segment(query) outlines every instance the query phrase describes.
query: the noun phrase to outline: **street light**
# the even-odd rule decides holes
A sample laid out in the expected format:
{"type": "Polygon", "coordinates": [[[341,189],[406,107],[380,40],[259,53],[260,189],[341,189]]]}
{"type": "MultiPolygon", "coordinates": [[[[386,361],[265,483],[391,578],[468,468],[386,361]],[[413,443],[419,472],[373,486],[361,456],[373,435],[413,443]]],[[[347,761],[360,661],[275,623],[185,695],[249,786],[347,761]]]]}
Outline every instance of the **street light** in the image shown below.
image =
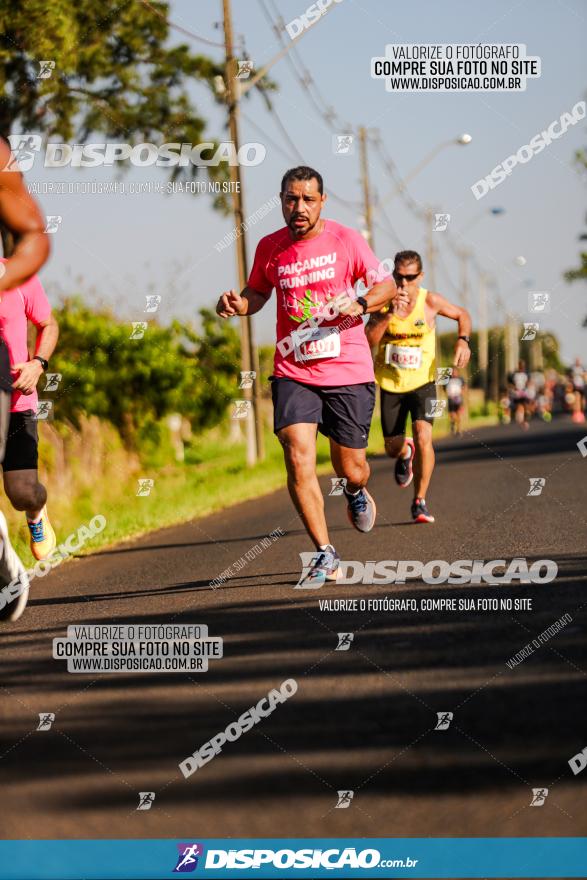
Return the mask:
{"type": "Polygon", "coordinates": [[[472,140],[472,136],[466,132],[457,137],[440,143],[428,154],[405,176],[400,184],[395,187],[395,189],[382,199],[382,203],[389,201],[397,194],[404,191],[408,182],[416,176],[445,148],[454,145],[466,145],[470,144],[472,140]]]}
{"type": "Polygon", "coordinates": [[[483,208],[479,213],[475,215],[466,222],[463,227],[463,231],[456,234],[460,237],[466,233],[470,232],[471,228],[475,226],[479,221],[488,215],[498,216],[506,213],[506,209],[502,207],[483,208]]]}

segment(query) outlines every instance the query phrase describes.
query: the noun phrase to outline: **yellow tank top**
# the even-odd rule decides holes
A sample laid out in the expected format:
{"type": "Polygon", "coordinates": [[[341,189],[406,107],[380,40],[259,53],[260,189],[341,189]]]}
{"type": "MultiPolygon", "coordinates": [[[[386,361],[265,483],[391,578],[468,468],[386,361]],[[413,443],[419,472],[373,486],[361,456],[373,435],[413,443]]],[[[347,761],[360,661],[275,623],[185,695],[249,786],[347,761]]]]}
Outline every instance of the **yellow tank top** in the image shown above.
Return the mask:
{"type": "Polygon", "coordinates": [[[414,390],[430,382],[435,381],[435,327],[430,328],[426,322],[425,305],[428,290],[420,287],[413,311],[408,316],[400,317],[391,311],[387,327],[379,345],[375,361],[375,377],[381,388],[390,392],[401,393],[414,390]]]}

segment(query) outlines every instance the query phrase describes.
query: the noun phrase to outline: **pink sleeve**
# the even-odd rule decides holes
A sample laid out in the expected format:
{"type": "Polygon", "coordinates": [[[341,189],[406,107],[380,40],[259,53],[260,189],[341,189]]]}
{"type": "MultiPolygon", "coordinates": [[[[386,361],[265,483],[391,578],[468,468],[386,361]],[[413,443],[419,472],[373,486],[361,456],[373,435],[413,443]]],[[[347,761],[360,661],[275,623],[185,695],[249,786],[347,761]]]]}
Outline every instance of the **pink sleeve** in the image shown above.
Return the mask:
{"type": "Polygon", "coordinates": [[[247,282],[247,286],[263,294],[270,294],[273,289],[273,283],[268,278],[266,274],[266,268],[268,260],[268,249],[265,239],[261,239],[256,249],[255,256],[252,269],[247,282]]]}
{"type": "Polygon", "coordinates": [[[353,285],[359,280],[363,280],[368,287],[391,278],[391,272],[381,263],[373,252],[364,238],[360,233],[353,231],[351,253],[354,259],[354,264],[352,268],[352,281],[353,285]]]}
{"type": "Polygon", "coordinates": [[[34,324],[38,325],[48,319],[51,313],[51,307],[46,295],[43,287],[37,275],[34,275],[25,282],[19,288],[23,296],[25,308],[25,314],[34,324]]]}

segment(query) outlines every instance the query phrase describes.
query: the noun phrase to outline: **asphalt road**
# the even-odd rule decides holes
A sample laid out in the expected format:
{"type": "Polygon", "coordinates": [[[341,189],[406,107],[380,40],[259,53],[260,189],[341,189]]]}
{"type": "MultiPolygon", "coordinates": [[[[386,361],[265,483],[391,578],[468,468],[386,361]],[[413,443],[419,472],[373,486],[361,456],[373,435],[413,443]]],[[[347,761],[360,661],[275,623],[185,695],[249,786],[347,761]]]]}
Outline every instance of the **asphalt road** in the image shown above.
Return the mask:
{"type": "MultiPolygon", "coordinates": [[[[342,497],[325,498],[333,539],[344,560],[552,559],[559,573],[551,584],[457,585],[409,582],[404,585],[329,585],[317,591],[294,590],[300,571],[299,552],[311,549],[284,490],[196,522],[164,530],[67,565],[34,582],[29,607],[19,622],[2,627],[0,781],[3,793],[4,838],[136,838],[416,836],[577,836],[587,834],[586,771],[574,776],[567,761],[587,746],[585,626],[586,614],[587,461],[575,446],[587,429],[562,419],[550,425],[533,423],[527,434],[512,426],[479,430],[438,444],[437,469],[428,499],[437,524],[414,526],[409,519],[409,493],[396,488],[388,460],[373,459],[370,488],[378,504],[378,524],[368,536],[350,529],[342,497]],[[170,622],[205,624],[224,641],[224,658],[211,663],[208,672],[189,674],[138,673],[78,675],[66,671],[65,661],[52,659],[52,640],[72,625],[170,622]],[[320,611],[321,598],[387,598],[532,598],[532,610],[464,611],[320,611]],[[177,764],[289,677],[298,681],[298,692],[187,780],[177,764]],[[208,583],[278,527],[287,533],[215,591],[208,583]],[[566,613],[572,621],[511,670],[505,662],[566,613]],[[152,809],[137,811],[139,791],[156,792],[152,809]],[[336,651],[338,631],[355,633],[349,651],[336,651]],[[550,789],[543,807],[530,806],[533,787],[550,789]],[[528,496],[530,478],[547,478],[541,496],[528,496]],[[336,809],[339,789],[355,791],[350,807],[336,809]],[[55,713],[52,729],[38,732],[38,713],[55,713]],[[438,711],[454,713],[448,730],[435,730],[438,711]]],[[[331,480],[321,479],[327,495],[331,480]]]]}

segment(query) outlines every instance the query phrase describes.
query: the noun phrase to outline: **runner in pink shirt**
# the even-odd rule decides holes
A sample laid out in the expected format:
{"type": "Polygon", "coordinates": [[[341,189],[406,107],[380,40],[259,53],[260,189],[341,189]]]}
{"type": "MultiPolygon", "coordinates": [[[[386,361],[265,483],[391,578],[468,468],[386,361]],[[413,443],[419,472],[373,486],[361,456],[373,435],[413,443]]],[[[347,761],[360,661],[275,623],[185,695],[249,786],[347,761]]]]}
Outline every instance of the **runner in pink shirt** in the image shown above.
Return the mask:
{"type": "MultiPolygon", "coordinates": [[[[22,151],[26,154],[29,141],[28,136],[22,136],[20,146],[13,154],[9,145],[0,137],[0,221],[13,236],[15,245],[10,257],[0,263],[0,297],[11,296],[18,287],[28,281],[44,264],[49,254],[49,238],[45,231],[46,221],[37,203],[28,191],[18,165],[18,158],[22,151]]],[[[5,515],[0,510],[0,587],[0,622],[16,621],[22,614],[27,604],[29,589],[28,577],[24,566],[11,544],[5,515]]],[[[10,424],[13,381],[6,342],[0,334],[0,464],[3,460],[10,424]]],[[[18,380],[23,391],[30,369],[19,375],[18,380]]]]}
{"type": "Polygon", "coordinates": [[[0,333],[7,347],[13,379],[10,418],[4,458],[2,464],[5,493],[15,508],[26,512],[32,554],[37,560],[46,559],[56,547],[56,537],[48,517],[46,507],[47,491],[38,478],[37,382],[47,369],[58,338],[58,326],[38,276],[34,275],[14,289],[3,292],[0,298],[0,333]],[[29,319],[38,331],[34,356],[29,359],[27,343],[27,323],[29,319]]]}
{"type": "Polygon", "coordinates": [[[287,226],[260,240],[248,282],[241,294],[233,290],[221,294],[216,311],[222,317],[253,315],[265,305],[275,287],[277,294],[277,340],[272,381],[274,412],[274,430],[283,447],[291,498],[317,551],[308,572],[300,578],[299,588],[316,588],[338,577],[340,559],[329,539],[322,496],[316,473],[316,430],[329,437],[332,463],[337,476],[343,479],[350,523],[362,533],[373,529],[377,506],[366,488],[370,470],[365,454],[375,399],[373,363],[362,320],[364,314],[379,310],[399,295],[390,271],[383,268],[359,232],[320,216],[326,198],[320,173],[303,165],[285,172],[281,186],[282,211],[287,226]],[[353,286],[362,281],[370,290],[357,297],[353,286]]]}

